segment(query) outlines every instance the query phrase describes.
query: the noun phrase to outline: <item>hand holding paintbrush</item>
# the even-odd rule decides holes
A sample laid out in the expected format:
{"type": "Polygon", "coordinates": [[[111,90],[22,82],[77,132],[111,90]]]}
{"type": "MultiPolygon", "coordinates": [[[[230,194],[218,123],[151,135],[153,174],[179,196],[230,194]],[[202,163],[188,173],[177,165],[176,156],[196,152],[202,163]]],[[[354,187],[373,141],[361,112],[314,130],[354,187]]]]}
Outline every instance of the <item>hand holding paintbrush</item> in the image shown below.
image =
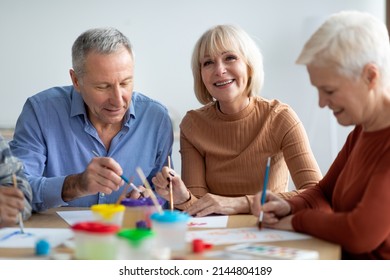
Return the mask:
{"type": "MultiPolygon", "coordinates": [[[[127,179],[123,174],[119,177],[127,184],[124,188],[116,203],[117,204],[119,204],[122,199],[129,196],[129,195],[127,192],[130,187],[140,195],[140,197],[144,197],[143,192],[143,191],[138,188],[132,183],[133,179],[134,178],[127,179]]],[[[96,151],[92,150],[92,152],[96,157],[100,157],[100,156],[96,151]]]]}

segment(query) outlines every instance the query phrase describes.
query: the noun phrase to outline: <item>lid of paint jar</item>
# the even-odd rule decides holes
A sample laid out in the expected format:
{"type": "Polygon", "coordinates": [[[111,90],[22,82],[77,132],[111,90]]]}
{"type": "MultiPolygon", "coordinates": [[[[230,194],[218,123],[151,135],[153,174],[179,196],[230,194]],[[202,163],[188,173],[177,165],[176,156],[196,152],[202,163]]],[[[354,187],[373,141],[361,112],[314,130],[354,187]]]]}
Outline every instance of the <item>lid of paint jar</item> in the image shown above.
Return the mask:
{"type": "Polygon", "coordinates": [[[150,218],[155,221],[163,223],[186,222],[190,219],[190,217],[187,213],[178,211],[176,210],[173,211],[169,210],[164,210],[161,212],[156,212],[152,214],[151,214],[150,218]]]}
{"type": "MultiPolygon", "coordinates": [[[[153,200],[149,197],[146,198],[144,197],[138,199],[126,198],[121,201],[121,204],[127,207],[131,207],[148,206],[154,206],[153,200]]],[[[163,198],[159,197],[157,197],[157,199],[160,205],[162,205],[166,202],[165,201],[163,198]]]]}
{"type": "Polygon", "coordinates": [[[109,224],[98,222],[81,222],[75,224],[71,226],[71,229],[77,232],[93,233],[100,234],[113,234],[117,233],[120,229],[121,228],[117,225],[113,224],[109,224]]]}
{"type": "Polygon", "coordinates": [[[137,247],[141,245],[143,241],[154,237],[154,231],[153,231],[149,229],[140,228],[136,229],[124,229],[118,232],[117,235],[119,238],[126,239],[129,243],[131,245],[134,247],[137,247]]]}
{"type": "Polygon", "coordinates": [[[120,204],[95,204],[97,205],[92,205],[91,208],[92,212],[95,212],[100,214],[103,218],[108,219],[109,219],[114,215],[119,212],[121,212],[125,211],[125,206],[124,206],[120,204]]]}

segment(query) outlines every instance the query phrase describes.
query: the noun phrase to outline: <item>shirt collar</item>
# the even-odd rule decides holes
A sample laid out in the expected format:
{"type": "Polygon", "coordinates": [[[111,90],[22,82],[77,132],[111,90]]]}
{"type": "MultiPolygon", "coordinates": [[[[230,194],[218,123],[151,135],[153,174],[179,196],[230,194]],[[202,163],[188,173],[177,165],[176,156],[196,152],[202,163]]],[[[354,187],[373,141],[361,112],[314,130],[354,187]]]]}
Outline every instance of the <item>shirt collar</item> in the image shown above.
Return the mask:
{"type": "Polygon", "coordinates": [[[83,99],[80,93],[78,92],[73,88],[71,92],[71,110],[70,117],[73,117],[79,115],[84,115],[86,119],[87,117],[87,115],[83,99]]]}

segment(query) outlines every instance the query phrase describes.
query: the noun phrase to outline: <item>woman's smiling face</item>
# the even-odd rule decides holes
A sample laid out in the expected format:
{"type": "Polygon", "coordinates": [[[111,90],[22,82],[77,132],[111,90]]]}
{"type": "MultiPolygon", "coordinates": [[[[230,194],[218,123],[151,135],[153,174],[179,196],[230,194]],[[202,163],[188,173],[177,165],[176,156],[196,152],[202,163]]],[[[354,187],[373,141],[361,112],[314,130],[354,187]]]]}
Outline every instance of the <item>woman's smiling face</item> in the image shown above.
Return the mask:
{"type": "Polygon", "coordinates": [[[322,108],[327,106],[330,110],[331,109],[339,124],[345,126],[363,124],[367,121],[367,113],[371,110],[366,110],[370,104],[369,95],[370,90],[368,83],[364,82],[363,75],[357,79],[355,79],[342,75],[338,72],[336,67],[307,65],[307,68],[312,85],[317,88],[319,96],[319,106],[322,108]]]}
{"type": "Polygon", "coordinates": [[[221,112],[226,104],[230,107],[240,108],[242,104],[246,104],[248,97],[247,87],[248,83],[248,67],[240,55],[233,51],[225,51],[213,57],[206,55],[201,61],[201,74],[204,85],[212,96],[219,101],[221,112]]]}

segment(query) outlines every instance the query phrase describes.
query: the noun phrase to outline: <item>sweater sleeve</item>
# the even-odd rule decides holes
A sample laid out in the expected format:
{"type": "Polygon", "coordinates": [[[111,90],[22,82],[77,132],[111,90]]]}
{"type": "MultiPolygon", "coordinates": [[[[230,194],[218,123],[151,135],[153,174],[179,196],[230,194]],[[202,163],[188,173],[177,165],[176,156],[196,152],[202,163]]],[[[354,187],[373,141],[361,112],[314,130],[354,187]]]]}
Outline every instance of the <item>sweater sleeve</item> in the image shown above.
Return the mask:
{"type": "Polygon", "coordinates": [[[320,180],[316,186],[303,192],[298,196],[290,197],[289,202],[292,208],[292,213],[294,214],[303,209],[309,208],[313,209],[322,210],[322,209],[326,211],[330,209],[334,187],[338,177],[345,163],[347,157],[348,149],[348,145],[344,145],[344,146],[332,164],[329,170],[326,174],[322,180],[320,180]]]}
{"type": "Polygon", "coordinates": [[[206,185],[205,178],[205,165],[203,157],[201,153],[196,148],[188,139],[186,134],[191,133],[192,125],[192,120],[190,114],[187,114],[183,119],[180,126],[180,149],[182,166],[181,167],[182,180],[184,181],[191,196],[189,200],[181,204],[174,206],[178,209],[183,210],[189,209],[188,208],[201,197],[208,193],[209,191],[206,185]]]}
{"type": "Polygon", "coordinates": [[[301,122],[296,114],[289,106],[285,105],[286,106],[280,106],[274,110],[275,115],[273,128],[275,126],[274,135],[274,140],[283,152],[283,155],[296,189],[291,192],[281,193],[280,196],[284,198],[289,198],[306,189],[317,184],[322,177],[321,172],[312,152],[306,132],[301,122]]]}
{"type": "MultiPolygon", "coordinates": [[[[346,143],[329,170],[318,186],[307,190],[302,194],[291,199],[292,210],[295,215],[292,221],[293,228],[297,231],[306,233],[341,245],[345,251],[355,254],[366,254],[376,250],[381,252],[382,256],[390,257],[387,247],[390,229],[390,216],[385,214],[390,211],[390,194],[389,190],[390,176],[390,149],[375,147],[381,145],[363,145],[358,148],[352,146],[357,143],[361,143],[361,139],[356,140],[360,130],[356,129],[349,135],[346,143]],[[351,161],[354,155],[356,160],[368,155],[372,161],[351,161]],[[360,169],[367,171],[361,173],[360,169]],[[331,205],[335,211],[330,210],[331,205]],[[353,149],[355,154],[351,155],[353,149]]],[[[380,143],[385,142],[381,139],[380,143]]]]}
{"type": "Polygon", "coordinates": [[[193,204],[199,199],[190,193],[192,192],[189,191],[190,196],[189,200],[186,201],[180,204],[175,204],[174,207],[179,210],[184,211],[185,211],[193,204]]]}
{"type": "MultiPolygon", "coordinates": [[[[390,215],[386,215],[390,210],[390,194],[389,190],[390,174],[389,165],[390,152],[382,158],[384,158],[374,174],[372,174],[364,194],[361,199],[356,205],[357,206],[349,211],[340,212],[324,211],[322,206],[311,209],[306,209],[299,211],[295,208],[296,213],[292,221],[293,229],[299,232],[304,232],[313,236],[339,244],[346,250],[355,254],[361,254],[373,251],[381,245],[388,236],[390,229],[390,215]],[[383,164],[387,161],[386,166],[383,164]]],[[[311,189],[304,192],[305,197],[312,194],[315,189],[311,189]]],[[[321,200],[317,199],[317,205],[325,200],[321,200]]]]}
{"type": "Polygon", "coordinates": [[[295,213],[300,210],[307,208],[317,209],[320,210],[322,205],[326,209],[329,207],[324,205],[328,204],[331,208],[332,204],[332,198],[335,184],[340,175],[347,160],[349,151],[352,149],[350,143],[354,135],[355,134],[351,133],[348,139],[332,164],[325,176],[318,183],[313,189],[308,190],[304,192],[300,195],[294,197],[289,200],[292,208],[292,213],[295,213]]]}

